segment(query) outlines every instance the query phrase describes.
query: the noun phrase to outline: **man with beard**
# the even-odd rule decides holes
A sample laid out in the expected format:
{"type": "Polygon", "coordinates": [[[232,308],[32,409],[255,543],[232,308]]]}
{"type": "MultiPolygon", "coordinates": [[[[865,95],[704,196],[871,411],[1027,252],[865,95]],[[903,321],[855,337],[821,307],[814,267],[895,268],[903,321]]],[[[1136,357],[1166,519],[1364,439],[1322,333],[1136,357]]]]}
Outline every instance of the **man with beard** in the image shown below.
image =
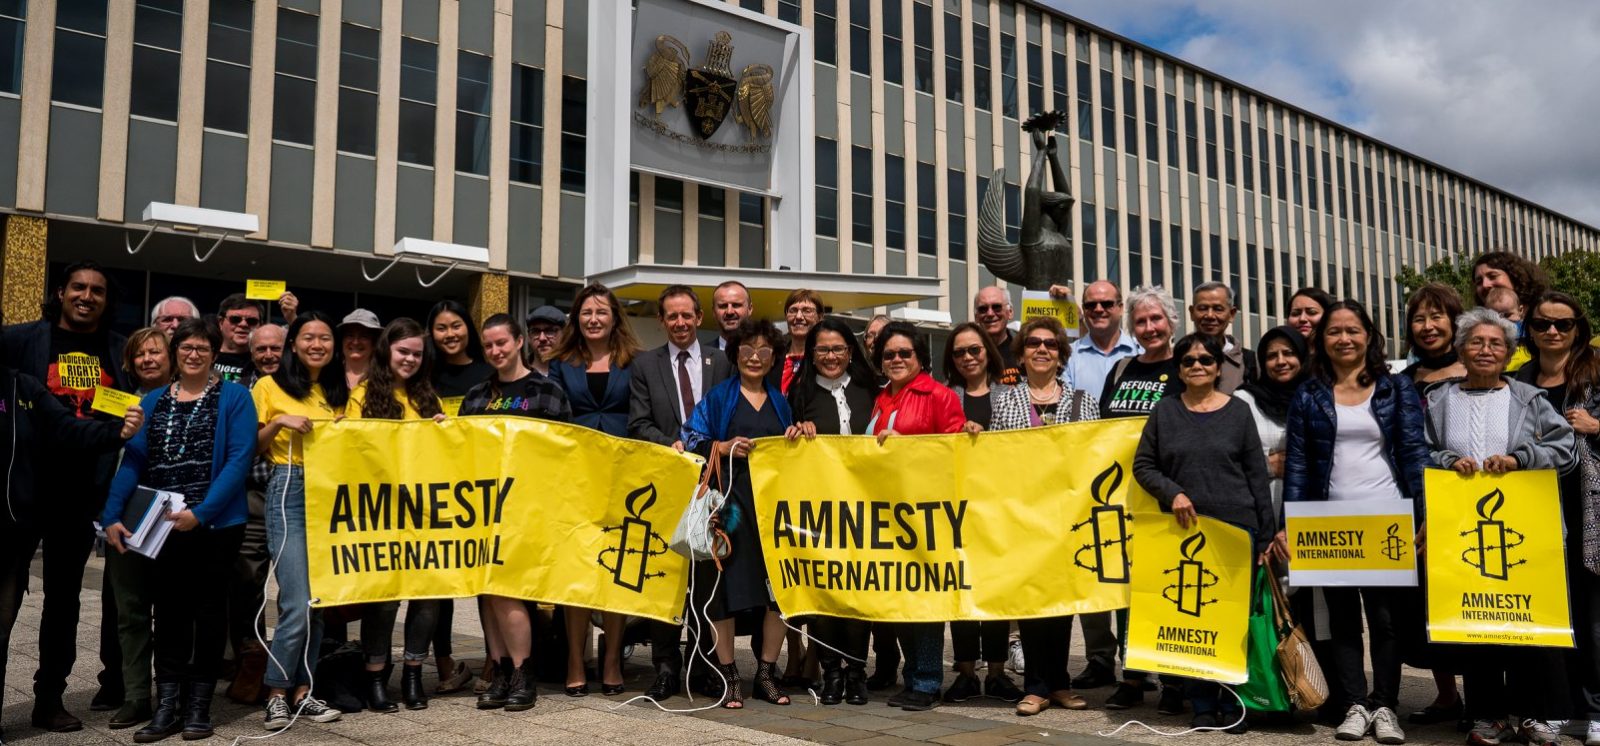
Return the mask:
{"type": "MultiPolygon", "coordinates": [[[[35,700],[31,721],[34,726],[52,732],[80,731],[83,722],[65,710],[62,699],[76,656],[79,597],[84,569],[95,539],[92,519],[103,509],[116,456],[57,447],[42,449],[33,465],[40,485],[51,485],[54,498],[40,501],[33,517],[5,516],[0,542],[5,546],[0,572],[7,590],[0,597],[0,651],[8,650],[11,626],[22,603],[28,569],[36,550],[42,546],[44,603],[40,619],[39,664],[34,683],[35,700]]],[[[105,271],[92,261],[70,264],[44,307],[43,320],[6,327],[0,337],[0,353],[11,368],[41,380],[52,395],[81,419],[107,419],[92,409],[98,387],[131,390],[120,365],[127,339],[109,329],[108,311],[115,307],[115,292],[105,271]]],[[[123,702],[120,655],[113,632],[101,635],[102,687],[95,706],[110,710],[123,702]]],[[[108,592],[102,603],[115,604],[108,592]]]]}
{"type": "Polygon", "coordinates": [[[1021,379],[1021,371],[1014,348],[1012,331],[1008,327],[1014,316],[1013,307],[1005,291],[995,285],[979,289],[973,300],[973,318],[1000,350],[1002,361],[1002,374],[998,382],[1009,386],[1017,384],[1021,379]]]}
{"type": "Polygon", "coordinates": [[[713,293],[713,302],[715,318],[718,328],[717,348],[724,351],[727,347],[727,341],[742,322],[753,314],[753,304],[746,286],[737,281],[727,281],[717,286],[713,293]]]}
{"type": "Polygon", "coordinates": [[[526,319],[527,347],[527,368],[541,376],[548,377],[550,369],[550,358],[553,354],[558,340],[566,324],[566,315],[554,306],[544,305],[530,313],[526,319]]]}
{"type": "Polygon", "coordinates": [[[250,344],[252,331],[264,322],[264,311],[259,303],[247,299],[243,293],[236,293],[226,297],[219,306],[218,322],[222,335],[222,345],[213,365],[213,370],[224,380],[248,386],[253,380],[252,375],[253,365],[250,344]]]}
{"type": "MultiPolygon", "coordinates": [[[[703,317],[699,300],[693,289],[683,285],[672,285],[663,290],[658,300],[659,318],[668,340],[663,346],[641,353],[635,361],[630,386],[629,436],[682,450],[678,434],[705,393],[733,373],[727,355],[698,342],[697,331],[703,317]]],[[[652,660],[658,675],[646,695],[659,701],[679,692],[683,663],[679,645],[681,625],[651,621],[652,660]]]]}

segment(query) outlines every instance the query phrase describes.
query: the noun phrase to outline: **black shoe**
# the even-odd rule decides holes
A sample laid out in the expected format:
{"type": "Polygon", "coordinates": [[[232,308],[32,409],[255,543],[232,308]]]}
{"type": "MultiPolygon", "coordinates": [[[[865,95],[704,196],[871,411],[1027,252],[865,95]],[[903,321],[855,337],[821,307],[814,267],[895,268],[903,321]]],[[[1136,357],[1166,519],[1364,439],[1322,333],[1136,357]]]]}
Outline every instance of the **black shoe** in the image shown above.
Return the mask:
{"type": "Polygon", "coordinates": [[[1224,729],[1226,733],[1240,735],[1248,733],[1250,729],[1248,719],[1242,716],[1243,712],[1229,712],[1223,713],[1219,716],[1219,723],[1226,726],[1224,729]]]}
{"type": "Polygon", "coordinates": [[[669,698],[680,692],[680,675],[669,667],[663,666],[658,668],[658,672],[655,679],[645,692],[646,696],[658,702],[669,698]]]}
{"type": "Polygon", "coordinates": [[[1124,682],[1119,682],[1116,689],[1105,702],[1104,707],[1109,710],[1123,710],[1142,705],[1144,701],[1144,695],[1142,687],[1124,682]]]}
{"type": "Polygon", "coordinates": [[[117,710],[124,702],[125,696],[122,686],[101,686],[91,700],[89,709],[96,712],[117,710]]]}
{"type": "Polygon", "coordinates": [[[83,725],[81,720],[66,711],[60,700],[51,701],[36,701],[31,718],[31,724],[35,727],[50,732],[59,733],[82,731],[83,725]]]}
{"type": "Polygon", "coordinates": [[[1081,690],[1105,687],[1117,682],[1113,671],[1100,664],[1091,661],[1079,675],[1071,680],[1071,685],[1074,690],[1081,690]]]}
{"type": "Polygon", "coordinates": [[[875,691],[887,689],[893,687],[898,679],[894,665],[885,665],[881,662],[875,673],[864,681],[869,690],[875,691]]]}
{"type": "Polygon", "coordinates": [[[952,683],[944,693],[943,698],[945,702],[960,703],[983,695],[982,687],[976,676],[963,673],[958,675],[952,683]]]}
{"type": "Polygon", "coordinates": [[[864,705],[868,703],[869,697],[864,668],[852,666],[846,669],[845,676],[845,703],[852,705],[864,705]]]}
{"type": "Polygon", "coordinates": [[[183,730],[184,724],[182,717],[182,686],[180,682],[157,682],[156,705],[151,721],[134,734],[134,742],[139,743],[152,743],[162,740],[183,730]]]}
{"type": "Polygon", "coordinates": [[[388,675],[386,670],[365,672],[368,680],[367,693],[367,706],[370,711],[381,713],[393,713],[398,711],[398,705],[389,699],[386,688],[388,675]]]}
{"type": "Polygon", "coordinates": [[[1420,710],[1409,713],[1407,717],[1408,723],[1416,725],[1424,725],[1448,722],[1462,719],[1464,712],[1464,706],[1459,697],[1454,704],[1443,707],[1439,707],[1431,704],[1420,710]]]}
{"type": "Polygon", "coordinates": [[[900,706],[903,711],[928,711],[939,705],[939,699],[936,695],[914,691],[910,691],[903,700],[900,706]]]}
{"type": "MultiPolygon", "coordinates": [[[[908,687],[891,696],[886,701],[887,706],[892,707],[902,707],[905,703],[907,699],[914,692],[908,687]]],[[[868,682],[870,685],[870,678],[868,682]]]]}
{"type": "Polygon", "coordinates": [[[422,665],[411,666],[407,665],[402,667],[401,686],[402,700],[407,710],[421,710],[429,707],[422,679],[422,665]]]}
{"type": "Polygon", "coordinates": [[[1147,677],[1140,680],[1140,689],[1144,692],[1156,692],[1159,687],[1158,683],[1150,678],[1147,677]]]}
{"type": "Polygon", "coordinates": [[[1213,713],[1196,713],[1191,720],[1191,728],[1218,728],[1220,724],[1217,716],[1213,713]]]}
{"type": "Polygon", "coordinates": [[[126,702],[111,718],[108,724],[110,729],[124,729],[138,725],[151,719],[153,715],[153,710],[150,700],[147,698],[136,702],[126,702]]]}
{"type": "Polygon", "coordinates": [[[191,681],[182,734],[183,740],[203,740],[215,734],[210,712],[215,692],[215,681],[211,680],[191,681]]]}
{"type": "Polygon", "coordinates": [[[822,705],[838,705],[844,700],[845,692],[845,672],[841,669],[836,667],[824,669],[822,673],[823,680],[819,698],[822,705]]]}
{"type": "Polygon", "coordinates": [[[1157,708],[1158,713],[1164,715],[1175,715],[1182,714],[1185,710],[1184,697],[1180,688],[1173,686],[1163,686],[1157,708]]]}
{"type": "Polygon", "coordinates": [[[984,680],[984,692],[985,696],[1013,704],[1022,700],[1025,693],[1004,673],[991,673],[984,680]]]}
{"type": "Polygon", "coordinates": [[[534,707],[537,699],[536,684],[536,673],[534,669],[533,658],[525,659],[520,667],[513,668],[504,707],[507,712],[525,711],[534,707]]]}
{"type": "Polygon", "coordinates": [[[788,705],[791,701],[787,694],[781,688],[775,669],[776,662],[767,662],[758,660],[755,674],[752,681],[752,693],[755,697],[776,705],[788,705]]]}
{"type": "MultiPolygon", "coordinates": [[[[508,657],[493,663],[494,669],[490,685],[478,698],[477,709],[497,709],[505,706],[509,690],[512,665],[508,657]]],[[[572,696],[572,687],[568,687],[568,695],[572,696]]]]}

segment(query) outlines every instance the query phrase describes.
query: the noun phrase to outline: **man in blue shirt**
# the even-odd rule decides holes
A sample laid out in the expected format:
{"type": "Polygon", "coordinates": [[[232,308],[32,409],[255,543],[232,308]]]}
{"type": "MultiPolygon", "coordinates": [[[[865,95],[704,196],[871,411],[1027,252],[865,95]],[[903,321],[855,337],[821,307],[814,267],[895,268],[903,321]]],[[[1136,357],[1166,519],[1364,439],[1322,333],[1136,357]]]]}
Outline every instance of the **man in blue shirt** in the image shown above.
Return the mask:
{"type": "MultiPolygon", "coordinates": [[[[1091,283],[1083,292],[1082,315],[1089,334],[1072,343],[1070,356],[1067,361],[1065,375],[1070,386],[1096,397],[1101,396],[1106,376],[1120,359],[1143,353],[1142,347],[1121,327],[1124,311],[1121,289],[1109,281],[1102,280],[1091,283]]],[[[1052,286],[1052,295],[1059,297],[1067,291],[1060,286],[1052,286]]]]}

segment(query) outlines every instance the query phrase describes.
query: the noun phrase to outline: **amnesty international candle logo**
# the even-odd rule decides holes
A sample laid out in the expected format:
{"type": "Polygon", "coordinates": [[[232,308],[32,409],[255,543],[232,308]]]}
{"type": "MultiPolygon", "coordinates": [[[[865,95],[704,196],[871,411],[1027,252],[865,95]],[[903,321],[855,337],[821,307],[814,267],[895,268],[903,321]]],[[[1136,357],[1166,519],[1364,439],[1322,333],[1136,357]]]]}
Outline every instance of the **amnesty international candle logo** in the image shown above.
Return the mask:
{"type": "Polygon", "coordinates": [[[1139,512],[1138,517],[1138,561],[1133,564],[1126,664],[1130,669],[1231,683],[1244,682],[1248,677],[1245,649],[1253,571],[1253,549],[1248,532],[1212,518],[1200,517],[1185,530],[1171,514],[1139,512]]]}
{"type": "Polygon", "coordinates": [[[596,559],[598,564],[611,572],[614,584],[636,592],[642,591],[646,580],[667,576],[665,571],[649,572],[649,558],[666,554],[667,542],[643,516],[656,502],[656,491],[653,484],[648,484],[629,493],[624,501],[628,514],[619,525],[602,528],[602,534],[618,533],[617,543],[602,550],[596,559]]]}
{"type": "Polygon", "coordinates": [[[1201,616],[1204,606],[1217,603],[1216,599],[1206,600],[1206,591],[1217,586],[1220,577],[1205,567],[1204,563],[1194,558],[1207,546],[1204,532],[1197,532],[1181,542],[1180,549],[1182,559],[1177,566],[1163,570],[1163,574],[1170,576],[1176,575],[1175,582],[1162,589],[1162,596],[1175,605],[1179,612],[1196,617],[1201,616]]]}
{"type": "Polygon", "coordinates": [[[1569,609],[1563,529],[1555,472],[1546,470],[1462,476],[1452,471],[1429,469],[1425,476],[1428,546],[1427,581],[1428,625],[1430,641],[1457,643],[1572,647],[1574,641],[1569,609]]]}
{"type": "Polygon", "coordinates": [[[1091,484],[1090,495],[1095,504],[1086,520],[1071,526],[1070,531],[1075,534],[1086,527],[1092,530],[1090,543],[1082,545],[1073,555],[1073,565],[1094,573],[1099,582],[1125,584],[1129,582],[1130,560],[1128,546],[1130,538],[1128,524],[1133,519],[1122,504],[1111,504],[1111,500],[1124,480],[1124,470],[1121,463],[1114,462],[1111,466],[1099,473],[1091,484]],[[1083,556],[1092,552],[1092,564],[1084,563],[1083,556]]]}
{"type": "Polygon", "coordinates": [[[1398,535],[1400,524],[1396,522],[1390,524],[1386,529],[1386,536],[1383,540],[1381,551],[1384,557],[1392,561],[1398,562],[1406,556],[1407,541],[1398,535]]]}
{"type": "Polygon", "coordinates": [[[1291,502],[1284,506],[1289,554],[1290,582],[1299,587],[1345,586],[1350,587],[1384,586],[1403,587],[1416,586],[1416,558],[1411,543],[1414,536],[1414,507],[1412,501],[1401,499],[1291,502]]]}

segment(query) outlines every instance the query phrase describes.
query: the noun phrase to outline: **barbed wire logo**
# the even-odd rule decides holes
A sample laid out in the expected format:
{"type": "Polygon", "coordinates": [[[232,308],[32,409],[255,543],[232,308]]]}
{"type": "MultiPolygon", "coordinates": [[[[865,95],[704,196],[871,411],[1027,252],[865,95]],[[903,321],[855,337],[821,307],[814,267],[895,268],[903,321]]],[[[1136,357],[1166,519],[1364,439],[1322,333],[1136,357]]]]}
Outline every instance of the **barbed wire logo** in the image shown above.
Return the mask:
{"type": "Polygon", "coordinates": [[[1162,597],[1175,605],[1180,613],[1196,617],[1202,616],[1203,607],[1217,603],[1217,599],[1206,599],[1205,591],[1219,584],[1220,579],[1217,574],[1205,568],[1204,563],[1194,559],[1207,544],[1204,532],[1197,532],[1180,543],[1180,552],[1183,558],[1176,567],[1163,570],[1163,575],[1178,574],[1177,583],[1162,588],[1162,597]]]}
{"type": "Polygon", "coordinates": [[[1505,498],[1501,490],[1497,488],[1477,502],[1476,511],[1480,517],[1476,527],[1460,533],[1462,537],[1475,536],[1475,544],[1470,544],[1462,551],[1461,558],[1464,563],[1478,570],[1480,575],[1486,578],[1501,580],[1507,580],[1509,569],[1527,562],[1525,558],[1512,560],[1510,550],[1523,545],[1526,536],[1494,517],[1504,504],[1505,498]]]}
{"type": "Polygon", "coordinates": [[[1398,535],[1399,523],[1391,523],[1386,532],[1387,536],[1383,540],[1381,551],[1384,556],[1392,561],[1398,561],[1405,556],[1406,540],[1398,535]]]}
{"type": "Polygon", "coordinates": [[[640,593],[647,579],[667,576],[665,571],[649,572],[649,558],[667,553],[668,546],[665,540],[642,515],[655,504],[657,496],[655,486],[651,483],[629,493],[624,501],[628,514],[619,525],[602,527],[601,534],[620,532],[616,545],[602,550],[596,557],[597,564],[612,572],[614,584],[640,593]],[[612,555],[611,564],[607,563],[607,555],[612,555]]]}
{"type": "Polygon", "coordinates": [[[1130,582],[1131,561],[1128,551],[1129,534],[1128,525],[1134,519],[1122,505],[1113,505],[1109,502],[1124,480],[1124,470],[1120,463],[1115,462],[1095,477],[1091,484],[1091,497],[1097,505],[1091,509],[1089,518],[1070,527],[1069,531],[1075,533],[1086,527],[1092,528],[1091,542],[1080,547],[1073,555],[1074,565],[1095,573],[1098,580],[1103,583],[1126,584],[1130,582]],[[1093,564],[1085,564],[1083,554],[1093,551],[1093,564]]]}

